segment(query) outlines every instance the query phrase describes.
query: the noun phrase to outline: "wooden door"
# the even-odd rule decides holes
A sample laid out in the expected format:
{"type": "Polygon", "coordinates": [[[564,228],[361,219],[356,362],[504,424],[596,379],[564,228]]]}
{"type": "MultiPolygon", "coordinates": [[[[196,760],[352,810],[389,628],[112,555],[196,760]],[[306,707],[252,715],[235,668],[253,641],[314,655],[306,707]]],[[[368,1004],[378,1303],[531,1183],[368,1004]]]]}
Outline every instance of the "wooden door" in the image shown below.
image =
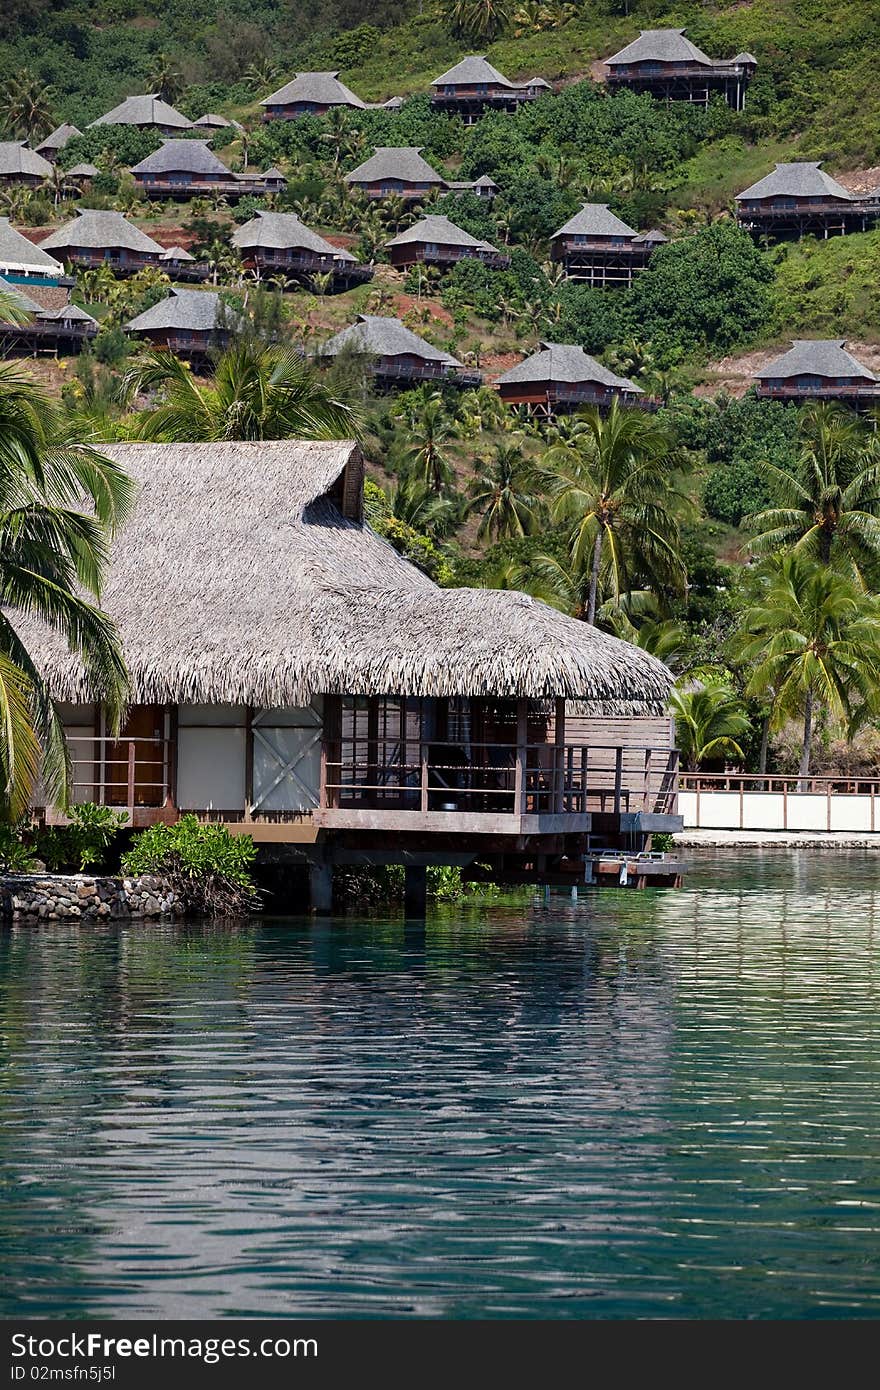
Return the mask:
{"type": "Polygon", "coordinates": [[[109,805],[160,806],[164,803],[167,787],[167,752],[165,742],[165,711],[162,705],[134,706],[130,711],[117,741],[107,741],[105,756],[105,800],[109,805]]]}

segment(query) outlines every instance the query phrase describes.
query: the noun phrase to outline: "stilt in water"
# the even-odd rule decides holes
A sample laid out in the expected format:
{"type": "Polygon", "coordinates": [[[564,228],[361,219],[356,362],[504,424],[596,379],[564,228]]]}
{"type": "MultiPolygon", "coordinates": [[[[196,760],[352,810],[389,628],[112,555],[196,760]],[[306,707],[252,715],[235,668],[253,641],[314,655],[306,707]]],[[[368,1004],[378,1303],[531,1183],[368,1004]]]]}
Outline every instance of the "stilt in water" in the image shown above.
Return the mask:
{"type": "Polygon", "coordinates": [[[415,865],[406,865],[405,870],[405,888],[404,893],[405,915],[407,920],[424,922],[426,917],[427,885],[427,871],[425,866],[415,865]]]}
{"type": "Polygon", "coordinates": [[[332,912],[332,866],[324,861],[320,860],[312,864],[310,870],[310,907],[312,912],[325,915],[332,912]]]}

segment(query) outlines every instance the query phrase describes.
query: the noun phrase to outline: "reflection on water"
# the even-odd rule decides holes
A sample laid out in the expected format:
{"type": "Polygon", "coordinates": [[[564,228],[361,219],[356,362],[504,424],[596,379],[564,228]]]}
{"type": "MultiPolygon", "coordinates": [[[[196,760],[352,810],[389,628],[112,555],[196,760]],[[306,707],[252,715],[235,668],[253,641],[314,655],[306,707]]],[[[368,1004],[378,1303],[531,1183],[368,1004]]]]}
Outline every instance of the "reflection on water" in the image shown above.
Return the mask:
{"type": "Polygon", "coordinates": [[[611,892],[519,908],[447,909],[421,930],[393,922],[268,921],[237,928],[24,928],[0,933],[0,1308],[2,1316],[832,1316],[880,1313],[880,1030],[878,1026],[880,863],[871,853],[703,856],[684,891],[611,892]]]}

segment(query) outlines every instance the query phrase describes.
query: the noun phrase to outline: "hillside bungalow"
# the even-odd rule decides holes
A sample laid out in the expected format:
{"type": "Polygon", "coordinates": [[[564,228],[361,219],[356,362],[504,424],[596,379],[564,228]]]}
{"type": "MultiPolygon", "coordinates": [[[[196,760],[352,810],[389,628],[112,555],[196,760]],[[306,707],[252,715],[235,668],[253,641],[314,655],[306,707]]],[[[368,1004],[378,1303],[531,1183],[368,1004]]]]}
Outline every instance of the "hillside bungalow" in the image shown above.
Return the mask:
{"type": "Polygon", "coordinates": [[[645,267],[655,250],[667,240],[660,232],[654,230],[638,233],[610,211],[607,205],[588,203],[551,237],[551,254],[553,259],[561,263],[568,278],[599,287],[631,285],[634,274],[645,267]]]}
{"type": "Polygon", "coordinates": [[[495,270],[509,267],[510,257],[501,253],[489,243],[475,238],[444,216],[426,216],[384,244],[394,268],[404,269],[418,262],[445,268],[464,258],[478,259],[495,270]]]}
{"type": "Polygon", "coordinates": [[[332,357],[346,349],[369,359],[369,366],[377,385],[387,388],[404,387],[423,381],[443,380],[462,387],[480,386],[483,378],[479,372],[469,371],[452,355],[435,347],[409,329],[397,318],[361,314],[355,323],[327,340],[318,350],[321,357],[332,357]]]}
{"type": "Polygon", "coordinates": [[[512,83],[481,55],[472,55],[464,58],[452,68],[431,82],[433,108],[460,115],[466,124],[471,124],[487,109],[512,112],[550,90],[550,85],[544,79],[535,77],[521,84],[512,83]]]}
{"type": "Polygon", "coordinates": [[[605,61],[608,85],[611,90],[626,88],[669,100],[682,100],[708,107],[712,93],[720,92],[730,106],[739,111],[744,109],[747,89],[756,71],[758,61],[749,53],[741,53],[729,60],[713,60],[686,38],[684,29],[669,28],[642,31],[637,39],[605,61]]]}
{"type": "Polygon", "coordinates": [[[367,110],[367,104],[340,81],[338,71],[297,73],[292,80],[260,102],[264,109],[262,120],[293,119],[303,115],[325,115],[330,109],[345,108],[356,110],[367,110]]]}
{"type": "Polygon", "coordinates": [[[197,265],[196,258],[184,247],[175,245],[171,247],[163,249],[160,259],[161,268],[168,274],[171,279],[186,279],[191,271],[193,266],[197,265]]]}
{"type": "Polygon", "coordinates": [[[847,351],[845,340],[795,340],[791,349],[756,373],[756,393],[759,397],[799,403],[809,400],[832,400],[850,404],[857,408],[864,408],[880,404],[880,383],[877,376],[847,351]]]}
{"type": "Polygon", "coordinates": [[[79,187],[85,189],[89,187],[100,171],[94,164],[86,161],[75,165],[65,172],[64,177],[65,184],[69,187],[75,188],[79,187]]]}
{"type": "Polygon", "coordinates": [[[631,381],[608,370],[576,345],[562,345],[543,341],[538,350],[501,375],[495,384],[502,400],[513,406],[525,406],[529,414],[547,418],[588,405],[607,410],[615,399],[622,405],[639,405],[644,399],[642,390],[631,381]]]}
{"type": "Polygon", "coordinates": [[[120,125],[131,126],[146,130],[153,130],[162,135],[173,136],[192,128],[192,122],[155,93],[128,97],[119,105],[90,123],[88,129],[108,125],[120,125]]]}
{"type": "Polygon", "coordinates": [[[449,181],[435,171],[421,156],[421,147],[378,147],[372,156],[343,178],[348,187],[359,189],[369,197],[378,199],[396,196],[408,201],[421,201],[432,192],[463,191],[473,192],[476,196],[492,198],[498,187],[487,175],[472,181],[449,181]]]}
{"type": "MultiPolygon", "coordinates": [[[[101,603],[118,627],[131,681],[132,705],[120,737],[113,737],[89,675],[62,639],[15,609],[8,614],[61,704],[73,765],[74,798],[127,809],[132,824],[173,823],[185,811],[252,836],[261,852],[310,869],[313,909],[329,910],[332,867],[339,864],[403,863],[411,909],[423,913],[425,866],[448,863],[501,882],[584,883],[606,868],[613,883],[675,882],[682,869],[676,858],[645,855],[651,833],[678,830],[676,764],[664,711],[673,678],[653,656],[518,592],[439,588],[370,530],[363,515],[363,459],[354,443],[262,442],[195,444],[112,443],[101,447],[135,480],[138,496],[130,518],[114,541],[101,603]]],[[[50,823],[64,820],[56,807],[36,808],[50,823]]]]}
{"type": "Polygon", "coordinates": [[[73,280],[65,275],[64,267],[61,262],[48,254],[42,246],[36,245],[12,226],[8,218],[0,216],[0,276],[14,285],[26,285],[32,296],[38,290],[54,290],[54,294],[36,297],[48,299],[44,307],[51,307],[49,300],[57,307],[68,299],[67,291],[74,284],[73,280]]]}
{"type": "Polygon", "coordinates": [[[35,146],[36,152],[54,164],[59,154],[72,139],[83,133],[73,125],[65,123],[60,125],[48,135],[45,139],[35,146]]]}
{"type": "Polygon", "coordinates": [[[792,237],[814,234],[827,238],[831,235],[867,230],[880,220],[880,196],[877,192],[861,195],[854,195],[822,170],[820,162],[776,163],[773,171],[736,196],[738,224],[755,236],[792,237]]]}
{"type": "Polygon", "coordinates": [[[0,290],[10,293],[20,308],[30,316],[24,324],[9,323],[0,319],[0,357],[18,353],[37,354],[46,352],[56,355],[78,353],[96,336],[99,326],[96,320],[80,307],[70,303],[51,308],[46,307],[33,298],[20,287],[0,278],[0,290]]]}
{"type": "Polygon", "coordinates": [[[22,141],[2,141],[0,145],[0,188],[16,186],[35,187],[43,185],[52,174],[52,164],[22,141]]]}
{"type": "Polygon", "coordinates": [[[206,113],[193,122],[193,128],[215,131],[231,128],[241,133],[245,129],[239,122],[233,119],[229,119],[217,113],[206,113]]]}
{"type": "MultiPolygon", "coordinates": [[[[107,264],[118,274],[125,276],[149,266],[165,269],[162,261],[166,249],[132,224],[120,212],[77,208],[77,216],[51,234],[42,244],[45,249],[59,253],[66,262],[86,268],[107,264]]],[[[208,276],[208,267],[194,262],[181,268],[181,278],[200,280],[208,276]]]]}
{"type": "Polygon", "coordinates": [[[370,279],[373,273],[372,267],[363,265],[346,249],[335,246],[307,227],[296,214],[258,211],[254,218],[234,231],[231,240],[241,253],[244,266],[258,276],[281,273],[309,287],[313,286],[315,275],[332,275],[332,288],[343,289],[370,279]]]}
{"type": "Polygon", "coordinates": [[[167,197],[183,201],[207,193],[221,194],[233,202],[246,195],[258,197],[279,190],[286,182],[280,171],[272,170],[268,183],[265,175],[259,172],[233,173],[209,147],[208,141],[186,138],[164,139],[160,147],[130,169],[137,186],[149,197],[167,197]]]}
{"type": "Polygon", "coordinates": [[[167,349],[179,356],[191,359],[204,358],[213,350],[221,350],[229,343],[233,327],[233,318],[218,294],[210,291],[172,289],[168,296],[125,324],[126,331],[157,348],[167,349]]]}

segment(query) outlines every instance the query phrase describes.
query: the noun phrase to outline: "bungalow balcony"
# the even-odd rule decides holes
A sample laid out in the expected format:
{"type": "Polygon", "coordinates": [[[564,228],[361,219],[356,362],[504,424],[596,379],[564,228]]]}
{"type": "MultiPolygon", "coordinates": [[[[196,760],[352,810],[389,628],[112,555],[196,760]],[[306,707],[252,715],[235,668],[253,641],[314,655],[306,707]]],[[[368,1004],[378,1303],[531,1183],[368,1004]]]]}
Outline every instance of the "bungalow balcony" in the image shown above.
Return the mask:
{"type": "Polygon", "coordinates": [[[232,178],[226,179],[180,173],[165,176],[153,175],[134,175],[138,187],[147,197],[185,200],[205,196],[222,196],[232,201],[245,196],[259,197],[282,188],[283,184],[269,185],[260,178],[232,178]]]}
{"type": "Polygon", "coordinates": [[[746,90],[754,73],[754,68],[749,64],[734,62],[715,62],[708,68],[702,63],[669,63],[644,61],[632,64],[614,64],[608,69],[607,84],[610,91],[622,88],[651,93],[669,100],[683,100],[702,105],[708,105],[712,93],[720,91],[735,110],[744,110],[746,90]]]}
{"type": "Polygon", "coordinates": [[[515,112],[528,102],[534,101],[543,89],[513,88],[486,84],[467,86],[446,86],[431,93],[431,105],[433,109],[461,115],[466,124],[470,124],[486,109],[515,112]]]}
{"type": "Polygon", "coordinates": [[[857,199],[850,202],[835,198],[780,196],[773,198],[741,201],[737,205],[736,220],[744,230],[759,234],[778,234],[793,233],[799,236],[812,233],[826,238],[830,235],[871,229],[880,219],[880,197],[874,196],[857,199]]]}
{"type": "MultiPolygon", "coordinates": [[[[166,270],[168,266],[157,253],[140,253],[118,248],[91,248],[69,247],[59,252],[65,261],[81,269],[97,268],[107,264],[117,276],[126,277],[148,267],[166,270]]],[[[196,261],[175,263],[173,278],[183,281],[203,282],[209,278],[210,270],[206,264],[196,261]]]]}
{"type": "Polygon", "coordinates": [[[26,352],[35,356],[42,352],[57,353],[62,350],[68,353],[80,353],[96,336],[99,327],[94,323],[75,321],[65,324],[57,320],[43,321],[36,319],[22,325],[0,324],[0,349],[9,352],[26,352]]]}
{"type": "Polygon", "coordinates": [[[391,265],[403,270],[417,263],[431,264],[443,267],[453,265],[462,260],[475,259],[492,269],[506,270],[510,264],[510,257],[496,252],[484,251],[473,247],[423,243],[406,243],[392,248],[390,254],[391,265]]]}
{"type": "Polygon", "coordinates": [[[482,374],[478,371],[451,367],[443,363],[426,360],[408,360],[389,358],[372,359],[370,369],[378,385],[392,387],[398,384],[425,381],[446,381],[463,389],[479,387],[482,383],[482,374]]]}
{"type": "Polygon", "coordinates": [[[552,258],[561,263],[568,278],[601,287],[619,285],[630,286],[635,273],[647,266],[656,248],[656,242],[622,238],[573,236],[555,241],[552,247],[552,258]]]}
{"type": "Polygon", "coordinates": [[[652,411],[658,409],[658,403],[654,398],[604,387],[593,383],[554,383],[547,385],[525,383],[517,384],[512,383],[498,387],[500,398],[509,406],[525,406],[530,415],[541,416],[548,418],[587,406],[598,407],[600,411],[607,411],[616,398],[623,407],[652,411]]]}
{"type": "Polygon", "coordinates": [[[374,273],[372,266],[293,248],[244,247],[242,254],[244,266],[260,275],[264,273],[280,273],[309,286],[316,275],[332,274],[335,285],[342,288],[369,281],[374,273]]]}
{"type": "Polygon", "coordinates": [[[440,183],[409,184],[399,180],[389,179],[379,183],[350,182],[349,187],[356,189],[371,199],[384,199],[396,197],[409,202],[424,201],[433,191],[444,192],[446,187],[440,183]]]}
{"type": "Polygon", "coordinates": [[[797,378],[782,380],[766,379],[756,382],[755,393],[758,398],[797,402],[809,400],[823,400],[847,402],[857,406],[871,406],[880,403],[880,383],[847,379],[834,380],[826,378],[797,378]]]}

